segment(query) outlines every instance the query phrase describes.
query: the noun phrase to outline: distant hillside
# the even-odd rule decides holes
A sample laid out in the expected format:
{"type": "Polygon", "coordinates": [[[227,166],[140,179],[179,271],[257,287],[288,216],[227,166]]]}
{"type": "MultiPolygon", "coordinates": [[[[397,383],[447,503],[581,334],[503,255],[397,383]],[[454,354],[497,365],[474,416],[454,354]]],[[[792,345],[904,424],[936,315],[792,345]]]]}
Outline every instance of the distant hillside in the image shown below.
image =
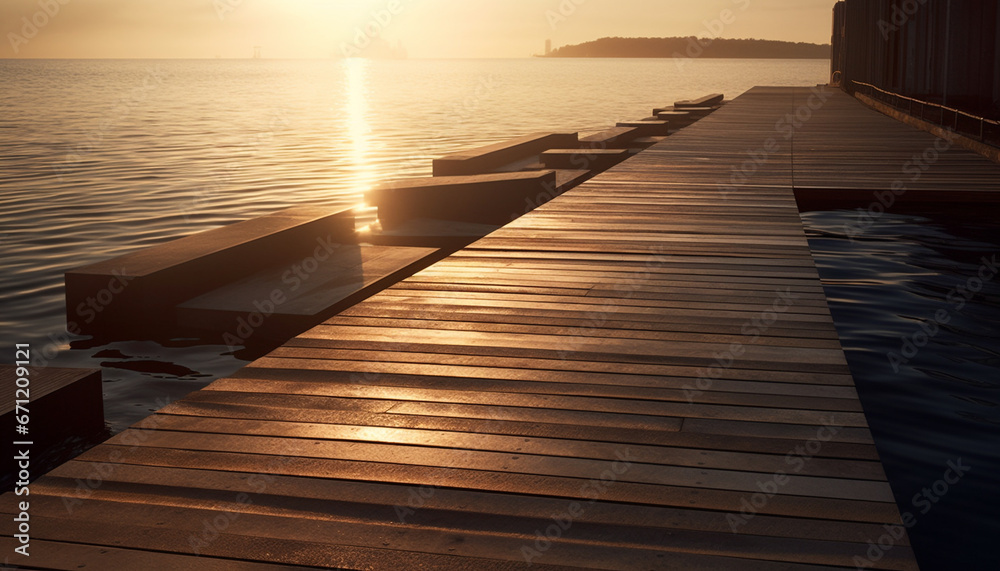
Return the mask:
{"type": "Polygon", "coordinates": [[[831,45],[750,39],[700,39],[692,37],[646,38],[631,38],[611,37],[576,45],[565,46],[554,50],[547,57],[602,58],[660,58],[683,57],[728,58],[778,58],[801,59],[829,59],[831,54],[831,45]]]}

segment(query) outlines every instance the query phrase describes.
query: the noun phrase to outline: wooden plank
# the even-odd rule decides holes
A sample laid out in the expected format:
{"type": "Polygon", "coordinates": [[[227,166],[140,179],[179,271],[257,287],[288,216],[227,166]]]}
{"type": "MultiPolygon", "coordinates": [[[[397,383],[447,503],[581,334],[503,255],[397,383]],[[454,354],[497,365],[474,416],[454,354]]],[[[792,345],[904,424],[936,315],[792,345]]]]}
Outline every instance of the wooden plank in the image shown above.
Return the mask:
{"type": "Polygon", "coordinates": [[[694,99],[678,101],[674,103],[674,108],[703,107],[709,107],[721,104],[724,98],[724,94],[713,93],[694,99]]]}
{"type": "MultiPolygon", "coordinates": [[[[177,554],[138,549],[124,549],[107,546],[100,549],[94,549],[89,546],[59,541],[32,540],[32,567],[20,567],[24,569],[47,569],[65,571],[74,571],[81,568],[91,567],[98,569],[135,569],[152,570],[195,569],[201,571],[290,571],[316,568],[311,566],[306,567],[177,554]]],[[[13,538],[0,536],[0,548],[6,553],[12,553],[17,544],[13,538]]]]}
{"type": "MultiPolygon", "coordinates": [[[[0,426],[5,427],[9,435],[4,447],[13,456],[27,449],[30,457],[29,467],[37,471],[40,459],[47,458],[50,465],[53,460],[65,456],[82,441],[92,441],[105,431],[101,370],[39,367],[20,367],[13,365],[0,364],[0,426]],[[26,431],[22,434],[15,432],[15,426],[24,426],[26,431]],[[29,441],[28,445],[16,444],[29,441]]],[[[13,490],[20,469],[16,461],[8,459],[7,469],[0,473],[0,490],[13,490]]]]}
{"type": "MultiPolygon", "coordinates": [[[[749,495],[744,492],[617,481],[596,499],[586,486],[587,478],[472,470],[451,466],[429,466],[391,462],[380,464],[336,459],[286,456],[278,457],[243,453],[176,449],[142,446],[129,451],[129,447],[107,445],[87,453],[85,462],[107,462],[115,452],[127,458],[127,465],[194,468],[233,472],[232,481],[244,480],[247,474],[264,476],[277,475],[314,478],[334,485],[341,480],[423,486],[439,488],[558,498],[580,501],[594,499],[615,504],[627,503],[668,508],[703,509],[738,512],[749,495]]],[[[818,511],[829,513],[834,520],[863,523],[898,523],[898,513],[892,503],[778,494],[758,511],[762,515],[809,518],[818,511]]],[[[60,515],[68,513],[62,497],[82,499],[78,494],[62,492],[56,498],[52,511],[60,515]]],[[[8,495],[0,498],[0,512],[11,513],[13,505],[8,495]]],[[[71,480],[62,484],[71,488],[78,484],[71,480]]],[[[605,462],[602,469],[610,469],[614,462],[605,462]]],[[[523,533],[532,534],[529,521],[523,533]]],[[[47,483],[39,483],[39,494],[47,483]]],[[[599,472],[588,477],[601,477],[599,472]]],[[[89,502],[81,501],[79,505],[86,506],[89,502]]],[[[151,493],[147,501],[156,499],[151,493]]]]}
{"type": "MultiPolygon", "coordinates": [[[[447,448],[446,433],[429,433],[421,446],[408,446],[398,439],[389,444],[358,442],[343,445],[330,439],[282,438],[236,434],[190,433],[187,429],[182,432],[158,430],[145,435],[144,447],[270,455],[277,455],[359,462],[382,462],[401,465],[435,467],[570,478],[583,474],[599,475],[621,457],[622,447],[611,449],[615,454],[595,460],[583,458],[535,455],[522,451],[514,453],[447,448]]],[[[758,484],[773,475],[739,471],[664,465],[650,465],[636,461],[618,477],[617,482],[752,492],[759,491],[758,484]]],[[[788,495],[875,502],[893,502],[888,483],[870,480],[789,475],[782,491],[788,495]]],[[[127,431],[107,442],[111,444],[134,441],[137,435],[127,431]]],[[[630,453],[623,458],[632,461],[630,453]]]]}
{"type": "Polygon", "coordinates": [[[304,265],[282,266],[267,269],[182,303],[177,308],[177,320],[180,325],[208,331],[229,332],[243,337],[240,319],[247,323],[261,320],[252,330],[252,336],[275,336],[292,335],[321,321],[430,264],[437,250],[428,248],[373,246],[349,244],[332,244],[315,252],[315,266],[304,265]]]}
{"type": "MultiPolygon", "coordinates": [[[[580,429],[572,425],[550,424],[529,420],[525,422],[493,419],[452,418],[397,414],[389,415],[359,411],[303,409],[294,409],[234,403],[184,401],[169,405],[162,414],[195,417],[243,419],[257,421],[339,424],[352,423],[360,426],[455,431],[476,434],[493,434],[535,438],[554,438],[579,440],[580,429]]],[[[700,454],[709,450],[778,455],[783,458],[790,451],[801,445],[801,441],[774,438],[748,437],[690,432],[682,432],[590,426],[586,429],[587,441],[699,449],[700,454]]],[[[831,439],[817,453],[816,458],[871,460],[879,461],[873,444],[840,442],[831,439]]]]}
{"type": "Polygon", "coordinates": [[[402,180],[382,185],[366,194],[366,202],[379,208],[379,220],[384,228],[393,229],[406,221],[416,218],[432,218],[484,224],[504,224],[524,213],[526,199],[533,199],[540,194],[552,195],[558,186],[557,173],[553,170],[476,175],[444,176],[402,180]]]}
{"type": "Polygon", "coordinates": [[[644,137],[638,137],[632,140],[630,144],[630,148],[633,149],[645,150],[665,140],[666,136],[646,136],[644,137]]]}
{"type": "MultiPolygon", "coordinates": [[[[72,517],[56,512],[59,500],[44,498],[38,503],[52,511],[54,515],[37,517],[34,524],[35,536],[44,540],[63,537],[66,542],[85,544],[100,553],[109,547],[171,553],[198,548],[197,557],[227,560],[228,568],[238,568],[241,563],[228,564],[234,559],[274,563],[280,569],[392,569],[413,566],[450,571],[468,571],[488,565],[491,569],[508,570],[541,569],[545,571],[565,571],[567,567],[535,562],[529,567],[525,561],[486,559],[449,553],[448,542],[455,542],[455,536],[437,538],[435,542],[443,553],[392,548],[391,536],[371,534],[371,526],[360,526],[359,533],[370,541],[376,537],[381,543],[375,546],[330,543],[330,537],[342,536],[343,527],[338,530],[332,526],[310,525],[314,530],[306,534],[294,531],[308,518],[262,518],[240,513],[233,521],[240,524],[217,531],[223,525],[214,518],[237,515],[223,510],[236,502],[195,510],[154,505],[143,506],[137,502],[92,502],[85,505],[78,516],[72,517]]],[[[166,571],[177,567],[152,567],[166,571]]]]}
{"type": "Polygon", "coordinates": [[[541,160],[545,168],[558,169],[581,169],[596,172],[603,172],[627,159],[631,156],[627,149],[608,149],[595,148],[591,149],[561,149],[544,151],[541,155],[541,160]]]}
{"type": "Polygon", "coordinates": [[[657,119],[668,121],[672,128],[677,129],[686,127],[697,121],[700,117],[696,114],[682,110],[671,110],[667,111],[658,111],[653,114],[657,119]]]}
{"type": "MultiPolygon", "coordinates": [[[[309,371],[296,368],[283,369],[271,367],[262,359],[233,374],[232,378],[266,380],[416,387],[428,386],[457,388],[474,387],[478,390],[513,390],[519,387],[545,387],[538,392],[557,394],[562,392],[614,396],[633,394],[652,400],[696,384],[697,378],[680,376],[629,374],[543,369],[492,369],[488,367],[457,367],[437,369],[435,374],[408,373],[373,370],[360,381],[352,371],[309,371]]],[[[738,379],[716,378],[703,392],[773,396],[777,395],[846,400],[854,404],[856,411],[857,393],[850,385],[849,377],[843,376],[795,375],[782,378],[776,373],[756,373],[767,380],[753,380],[749,375],[738,379]]],[[[361,369],[367,364],[381,366],[390,364],[378,359],[389,354],[384,352],[358,352],[351,362],[361,369]]],[[[352,358],[346,352],[340,355],[331,353],[324,356],[330,360],[352,358]]],[[[774,399],[774,406],[780,406],[781,399],[774,399]]]]}
{"type": "Polygon", "coordinates": [[[662,136],[666,136],[671,134],[668,121],[660,120],[653,120],[651,121],[626,121],[617,123],[617,127],[637,129],[640,137],[662,136]]]}
{"type": "Polygon", "coordinates": [[[639,132],[636,128],[624,127],[616,127],[581,137],[580,138],[579,145],[581,149],[621,149],[628,148],[633,140],[638,137],[639,132]]]}
{"type": "MultiPolygon", "coordinates": [[[[196,419],[174,416],[161,418],[158,426],[164,430],[177,430],[219,434],[315,439],[457,448],[466,451],[479,450],[501,452],[514,449],[529,455],[599,460],[613,458],[620,445],[567,439],[537,438],[531,439],[512,436],[473,434],[462,432],[434,431],[403,428],[375,430],[359,425],[310,424],[272,421],[250,423],[239,419],[200,418],[196,419]]],[[[715,451],[705,452],[676,447],[629,445],[629,456],[637,462],[702,469],[725,470],[769,474],[790,468],[782,455],[715,451]]],[[[817,458],[799,471],[798,475],[865,480],[884,480],[884,474],[878,462],[817,458]]]]}
{"type": "MultiPolygon", "coordinates": [[[[574,384],[534,384],[506,382],[495,385],[491,391],[489,382],[470,383],[461,389],[436,388],[432,390],[368,383],[363,386],[339,383],[278,382],[263,380],[255,381],[244,377],[237,380],[228,380],[209,389],[235,393],[253,392],[358,399],[389,399],[398,401],[451,402],[482,404],[497,404],[501,406],[531,406],[533,402],[554,408],[559,407],[583,410],[599,410],[593,406],[587,406],[595,398],[601,398],[600,402],[619,402],[626,404],[631,400],[652,404],[688,401],[701,404],[710,404],[712,399],[752,408],[780,408],[813,411],[830,411],[828,417],[840,421],[843,416],[841,412],[861,413],[861,408],[851,399],[826,399],[818,397],[781,397],[769,394],[767,398],[755,398],[756,395],[719,393],[714,391],[707,397],[698,394],[696,399],[678,390],[626,390],[598,385],[596,389],[574,384]]],[[[656,407],[646,405],[651,412],[658,412],[656,407]]],[[[638,413],[645,409],[640,407],[632,410],[638,413]]]]}
{"type": "Polygon", "coordinates": [[[307,256],[319,245],[353,240],[354,220],[350,210],[334,210],[312,207],[295,207],[290,209],[200,233],[68,271],[65,276],[67,314],[83,333],[98,332],[107,327],[125,327],[135,323],[134,316],[139,312],[149,321],[172,324],[172,311],[176,304],[245,276],[268,266],[307,256]],[[92,309],[95,298],[100,304],[100,312],[92,309]]]}
{"type": "MultiPolygon", "coordinates": [[[[404,487],[379,483],[341,480],[336,487],[328,485],[323,481],[292,476],[272,475],[271,495],[325,502],[326,513],[348,515],[363,510],[379,510],[388,505],[406,505],[411,501],[409,490],[404,487]]],[[[633,506],[633,518],[610,502],[594,502],[578,521],[606,526],[609,531],[618,527],[636,531],[638,526],[653,530],[682,530],[730,533],[731,529],[722,514],[684,508],[674,509],[655,506],[633,506]]],[[[541,520],[565,507],[564,501],[556,497],[506,495],[492,492],[441,488],[425,499],[423,510],[461,514],[482,514],[488,517],[529,517],[541,520]]],[[[249,493],[254,491],[249,480],[253,473],[245,473],[244,477],[234,482],[223,473],[179,468],[160,469],[142,464],[119,465],[119,476],[114,486],[122,491],[142,486],[163,485],[181,488],[193,477],[198,479],[200,492],[231,490],[249,493]]],[[[746,535],[753,535],[816,539],[842,537],[844,541],[863,542],[875,531],[884,532],[882,528],[866,524],[847,525],[843,522],[815,520],[807,520],[761,515],[764,525],[746,529],[746,535]]],[[[92,467],[91,462],[73,461],[53,472],[54,477],[70,481],[87,476],[92,467]]],[[[415,511],[412,519],[425,517],[415,511]]]]}
{"type": "Polygon", "coordinates": [[[506,141],[455,153],[433,160],[433,173],[434,177],[483,174],[491,172],[509,163],[555,148],[578,148],[578,133],[537,133],[506,141]]]}
{"type": "MultiPolygon", "coordinates": [[[[431,300],[405,297],[398,299],[386,296],[363,308],[352,308],[343,313],[347,315],[360,315],[377,307],[378,311],[463,311],[469,313],[479,313],[511,315],[527,315],[536,314],[542,317],[550,317],[588,320],[592,323],[602,324],[607,320],[617,320],[639,322],[646,324],[663,322],[729,326],[741,333],[747,324],[753,325],[753,320],[770,310],[713,311],[709,309],[684,309],[651,303],[640,305],[620,304],[611,305],[596,303],[568,303],[564,305],[526,300],[504,300],[443,298],[431,300]]],[[[809,330],[833,328],[832,318],[822,314],[785,313],[780,318],[781,323],[776,327],[809,330]]],[[[567,297],[571,301],[577,298],[567,297]]]]}
{"type": "MultiPolygon", "coordinates": [[[[681,553],[688,552],[735,557],[791,559],[798,550],[815,551],[816,562],[838,563],[855,547],[846,543],[821,542],[796,539],[763,539],[749,535],[735,541],[720,542],[723,536],[710,532],[672,529],[665,537],[662,531],[637,526],[597,524],[578,520],[575,525],[579,539],[591,544],[605,543],[635,547],[654,544],[658,537],[660,549],[681,553]]],[[[295,495],[320,495],[311,504],[321,504],[327,514],[338,514],[339,518],[316,518],[315,525],[330,531],[339,528],[345,532],[354,527],[370,527],[360,521],[359,512],[367,507],[356,498],[348,503],[329,501],[326,494],[315,488],[302,490],[300,486],[295,495]]],[[[309,507],[304,501],[268,497],[264,506],[239,508],[239,518],[274,520],[280,516],[274,506],[276,502],[283,507],[283,516],[303,514],[309,507]]],[[[477,535],[487,532],[502,536],[503,532],[514,534],[517,541],[522,539],[515,521],[528,519],[522,515],[515,519],[500,513],[481,516],[476,531],[468,536],[470,541],[482,540],[477,535]]],[[[121,504],[126,513],[124,520],[136,520],[141,511],[130,506],[130,496],[141,494],[145,489],[141,484],[99,491],[99,501],[121,504]]],[[[436,527],[455,533],[457,520],[464,515],[450,510],[425,508],[413,515],[414,523],[437,522],[436,527]]],[[[194,517],[212,500],[225,502],[227,493],[209,489],[201,489],[199,494],[182,499],[177,514],[187,513],[194,517]]],[[[432,533],[408,522],[391,526],[404,529],[425,541],[433,537],[432,533]]],[[[405,549],[405,543],[416,538],[396,538],[396,549],[405,549]]],[[[274,479],[287,486],[291,479],[278,477],[274,479]]],[[[180,523],[171,522],[168,528],[183,527],[180,523]]],[[[261,531],[260,536],[267,537],[275,532],[261,531]]],[[[522,508],[530,512],[534,506],[522,504],[522,508]]],[[[393,493],[389,486],[380,486],[382,490],[393,493]]],[[[594,509],[604,507],[595,502],[594,509]]],[[[364,540],[354,539],[364,546],[364,540]]],[[[476,496],[465,492],[464,497],[476,496]]]]}
{"type": "Polygon", "coordinates": [[[325,348],[321,352],[323,359],[306,359],[309,351],[290,346],[254,362],[254,366],[264,368],[289,368],[308,371],[334,371],[433,375],[437,373],[447,375],[485,374],[498,375],[502,378],[517,376],[534,369],[580,373],[619,373],[633,375],[662,375],[693,379],[708,379],[712,387],[718,379],[784,382],[841,386],[851,386],[852,382],[849,375],[811,371],[806,372],[763,369],[727,368],[719,366],[704,368],[689,366],[623,363],[561,359],[500,358],[477,355],[461,355],[406,352],[406,344],[393,347],[383,347],[381,351],[340,350],[325,348]],[[371,358],[367,361],[359,362],[354,358],[355,354],[371,358]]]}
{"type": "Polygon", "coordinates": [[[364,243],[380,246],[433,248],[450,252],[458,250],[497,229],[500,225],[427,218],[414,218],[403,221],[390,229],[382,226],[369,227],[369,231],[359,233],[359,240],[364,243]]]}
{"type": "MultiPolygon", "coordinates": [[[[396,327],[461,331],[494,332],[543,335],[572,335],[576,337],[596,337],[597,333],[587,330],[574,332],[571,328],[554,325],[539,326],[535,325],[510,323],[494,323],[459,321],[442,321],[410,318],[397,320],[396,327]]],[[[628,339],[642,339],[663,341],[684,340],[696,342],[731,344],[746,341],[742,334],[718,334],[629,328],[617,329],[609,327],[605,324],[600,336],[609,338],[628,339]]],[[[839,345],[835,339],[821,338],[807,338],[789,335],[785,336],[759,336],[753,344],[788,347],[802,347],[838,349],[839,345]]],[[[379,326],[382,322],[378,318],[360,317],[341,317],[327,326],[379,326]]],[[[324,328],[317,328],[323,332],[324,328]]]]}

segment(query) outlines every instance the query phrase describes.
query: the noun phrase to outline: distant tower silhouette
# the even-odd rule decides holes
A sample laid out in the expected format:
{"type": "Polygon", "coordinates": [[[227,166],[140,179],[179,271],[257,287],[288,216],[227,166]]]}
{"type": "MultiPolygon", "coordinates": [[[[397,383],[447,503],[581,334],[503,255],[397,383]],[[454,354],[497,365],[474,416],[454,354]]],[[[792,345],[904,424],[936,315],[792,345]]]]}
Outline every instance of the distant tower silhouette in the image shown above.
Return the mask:
{"type": "Polygon", "coordinates": [[[254,52],[253,59],[261,59],[262,57],[262,46],[255,46],[254,48],[254,52]]]}
{"type": "Polygon", "coordinates": [[[546,40],[545,49],[545,55],[547,56],[551,54],[552,50],[552,41],[553,40],[550,39],[546,40]]]}

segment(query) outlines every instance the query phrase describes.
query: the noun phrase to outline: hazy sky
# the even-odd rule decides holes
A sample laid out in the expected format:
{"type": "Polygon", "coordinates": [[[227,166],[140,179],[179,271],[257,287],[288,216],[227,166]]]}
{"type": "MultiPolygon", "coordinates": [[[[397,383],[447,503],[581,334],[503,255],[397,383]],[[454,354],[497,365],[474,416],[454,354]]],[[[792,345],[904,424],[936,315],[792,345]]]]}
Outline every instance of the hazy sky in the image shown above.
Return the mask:
{"type": "Polygon", "coordinates": [[[262,46],[264,58],[334,58],[356,45],[363,47],[374,36],[392,43],[401,42],[411,57],[524,57],[543,51],[545,39],[552,39],[554,46],[578,43],[608,36],[685,36],[771,39],[825,43],[830,41],[833,0],[0,0],[0,30],[4,37],[0,57],[95,58],[175,58],[250,57],[256,44],[262,46]]]}

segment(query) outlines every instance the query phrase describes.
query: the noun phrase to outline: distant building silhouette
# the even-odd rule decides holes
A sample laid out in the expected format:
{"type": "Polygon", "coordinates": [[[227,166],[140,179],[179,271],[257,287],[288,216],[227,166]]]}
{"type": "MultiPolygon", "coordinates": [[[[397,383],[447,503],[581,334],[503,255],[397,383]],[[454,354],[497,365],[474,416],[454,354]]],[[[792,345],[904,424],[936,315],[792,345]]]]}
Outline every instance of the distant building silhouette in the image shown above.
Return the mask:
{"type": "Polygon", "coordinates": [[[1000,118],[1000,35],[1000,5],[997,1],[931,0],[845,0],[837,3],[834,9],[832,72],[846,90],[853,91],[859,82],[901,95],[957,109],[992,119],[1000,118]]]}
{"type": "Polygon", "coordinates": [[[545,55],[547,56],[551,54],[552,50],[552,41],[553,40],[550,39],[546,40],[545,49],[545,55]]]}

